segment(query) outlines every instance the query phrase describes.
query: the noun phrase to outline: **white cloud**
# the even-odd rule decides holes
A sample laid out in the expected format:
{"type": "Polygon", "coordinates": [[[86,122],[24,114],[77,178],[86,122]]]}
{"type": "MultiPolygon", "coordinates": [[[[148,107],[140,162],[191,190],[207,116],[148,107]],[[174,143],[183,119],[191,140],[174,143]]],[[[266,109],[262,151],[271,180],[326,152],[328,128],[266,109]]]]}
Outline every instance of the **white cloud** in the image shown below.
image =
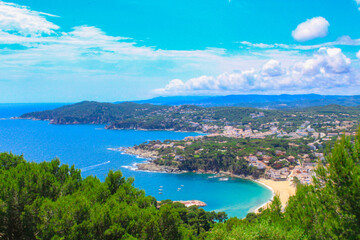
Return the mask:
{"type": "Polygon", "coordinates": [[[264,64],[261,69],[256,71],[253,69],[245,71],[221,74],[216,77],[206,75],[183,82],[182,80],[176,79],[171,81],[163,88],[153,90],[157,94],[167,95],[186,94],[214,94],[222,92],[230,92],[234,93],[245,92],[283,90],[288,91],[323,88],[324,90],[336,87],[350,86],[355,80],[354,73],[351,68],[351,60],[345,56],[339,48],[321,48],[311,58],[296,63],[286,69],[282,68],[280,62],[276,60],[271,60],[264,64]]]}
{"type": "Polygon", "coordinates": [[[298,25],[297,27],[292,33],[293,38],[298,41],[302,42],[318,38],[327,36],[328,32],[328,28],[330,25],[328,21],[325,18],[321,17],[315,17],[313,18],[308,20],[298,25]]]}
{"type": "MultiPolygon", "coordinates": [[[[309,59],[300,51],[302,46],[277,44],[254,44],[246,42],[241,43],[247,47],[270,48],[259,51],[248,51],[240,54],[234,53],[228,54],[225,49],[215,48],[185,51],[179,50],[163,50],[152,47],[140,46],[132,39],[108,35],[100,29],[92,26],[78,26],[67,32],[57,31],[59,27],[43,18],[48,14],[32,11],[25,7],[0,2],[0,24],[0,28],[7,31],[0,31],[0,41],[3,46],[0,50],[0,72],[7,72],[0,76],[0,80],[19,80],[36,78],[41,75],[45,79],[56,79],[60,82],[70,79],[82,79],[86,82],[89,78],[96,79],[118,81],[128,78],[152,86],[176,77],[190,80],[186,81],[175,79],[171,81],[165,87],[154,91],[160,94],[176,94],[217,92],[223,94],[227,92],[246,91],[267,91],[273,89],[294,89],[315,86],[314,82],[318,82],[318,86],[329,81],[330,86],[336,82],[340,85],[344,84],[344,80],[351,81],[350,61],[338,50],[330,48],[323,49],[309,59]],[[4,5],[10,7],[12,20],[2,21],[5,15],[1,10],[4,5]],[[157,79],[149,84],[143,79],[152,77],[157,79]],[[32,19],[29,23],[20,21],[15,19],[32,19]],[[14,49],[10,45],[21,45],[22,47],[14,49]],[[189,76],[201,76],[197,78],[190,78],[189,76]],[[6,44],[10,44],[8,50],[6,44]]],[[[360,44],[360,40],[343,37],[338,42],[356,46],[360,44]]],[[[316,46],[303,46],[310,50],[316,46]]]]}
{"type": "Polygon", "coordinates": [[[262,68],[262,73],[268,76],[273,76],[271,77],[282,75],[283,73],[283,69],[281,67],[281,63],[279,61],[275,60],[271,60],[264,64],[262,68]]]}
{"type": "Polygon", "coordinates": [[[349,36],[340,36],[336,41],[331,42],[327,42],[320,44],[312,45],[308,45],[286,44],[282,44],[276,43],[272,44],[256,43],[252,43],[247,41],[243,41],[239,42],[242,48],[244,46],[247,47],[263,49],[279,49],[300,50],[311,50],[318,49],[322,47],[346,46],[360,46],[360,39],[353,39],[349,36]]]}
{"type": "MultiPolygon", "coordinates": [[[[360,6],[360,1],[360,0],[355,0],[355,2],[358,3],[356,4],[360,6]]],[[[360,7],[358,8],[360,11],[360,7]]]]}
{"type": "Polygon", "coordinates": [[[320,73],[326,72],[331,74],[334,73],[340,74],[349,72],[350,68],[351,60],[345,56],[339,48],[320,48],[317,54],[312,58],[304,62],[297,63],[294,70],[299,72],[305,76],[314,76],[320,73]]]}
{"type": "Polygon", "coordinates": [[[356,55],[356,57],[360,59],[360,50],[359,50],[356,55]]]}
{"type": "Polygon", "coordinates": [[[16,32],[22,35],[29,35],[50,34],[55,30],[59,29],[60,27],[48,21],[42,15],[53,16],[49,14],[33,11],[25,7],[10,3],[7,3],[0,1],[0,30],[8,32],[16,32]]]}

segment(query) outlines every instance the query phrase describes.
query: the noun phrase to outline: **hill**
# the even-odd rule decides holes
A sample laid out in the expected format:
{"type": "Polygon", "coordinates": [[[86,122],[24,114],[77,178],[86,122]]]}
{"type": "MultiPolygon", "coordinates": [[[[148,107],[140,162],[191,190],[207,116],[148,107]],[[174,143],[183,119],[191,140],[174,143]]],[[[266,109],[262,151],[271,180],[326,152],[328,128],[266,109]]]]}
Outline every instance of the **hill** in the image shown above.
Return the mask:
{"type": "Polygon", "coordinates": [[[44,120],[51,120],[55,124],[105,124],[110,123],[117,120],[123,120],[136,117],[145,115],[150,113],[156,111],[168,108],[169,107],[147,104],[140,104],[129,102],[124,102],[120,104],[105,103],[101,103],[92,101],[84,101],[79,103],[68,105],[63,106],[59,108],[52,110],[28,113],[21,115],[21,118],[30,118],[44,120]]]}
{"type": "Polygon", "coordinates": [[[355,106],[360,105],[360,96],[325,95],[309,94],[290,95],[286,94],[278,95],[258,95],[255,94],[251,95],[239,95],[217,96],[187,96],[165,97],[158,97],[146,100],[134,101],[132,102],[141,103],[148,103],[158,105],[180,105],[189,104],[207,107],[220,106],[234,106],[251,107],[275,109],[304,108],[302,107],[322,106],[332,104],[336,104],[346,106],[355,106]]]}
{"type": "Polygon", "coordinates": [[[22,156],[17,156],[6,153],[0,153],[0,239],[16,240],[35,239],[97,239],[101,240],[110,239],[194,239],[202,233],[210,230],[216,222],[221,222],[227,218],[225,212],[207,212],[195,206],[187,208],[185,205],[167,200],[158,203],[153,196],[146,196],[144,191],[133,187],[134,178],[125,179],[120,171],[109,171],[104,183],[92,176],[83,179],[79,169],[60,163],[59,158],[48,162],[37,163],[25,161],[22,156]]]}
{"type": "MultiPolygon", "coordinates": [[[[236,135],[235,131],[242,129],[250,134],[248,138],[254,135],[259,136],[264,132],[281,135],[296,131],[304,125],[314,124],[315,130],[323,132],[327,128],[322,128],[330,122],[347,121],[341,124],[348,126],[354,126],[360,114],[360,107],[347,107],[339,105],[332,105],[286,110],[268,110],[246,107],[236,107],[232,106],[222,107],[204,107],[192,105],[171,106],[147,104],[147,103],[142,104],[127,102],[116,104],[85,101],[83,102],[64,106],[51,110],[23,114],[20,118],[27,119],[49,120],[53,124],[107,124],[106,129],[127,129],[150,130],[196,131],[207,133],[216,133],[231,132],[236,135]]],[[[329,126],[329,129],[334,126],[329,126]]]]}

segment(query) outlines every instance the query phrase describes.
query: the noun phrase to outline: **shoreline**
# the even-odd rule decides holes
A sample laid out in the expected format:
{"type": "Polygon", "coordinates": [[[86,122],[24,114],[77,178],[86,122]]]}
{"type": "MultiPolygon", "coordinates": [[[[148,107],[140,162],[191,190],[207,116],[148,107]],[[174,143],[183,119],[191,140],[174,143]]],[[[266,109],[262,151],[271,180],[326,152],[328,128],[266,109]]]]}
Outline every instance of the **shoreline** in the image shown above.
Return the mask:
{"type": "Polygon", "coordinates": [[[111,127],[110,125],[106,125],[106,123],[97,123],[91,122],[87,123],[77,122],[71,122],[59,123],[54,120],[56,119],[42,119],[31,117],[26,117],[16,116],[14,117],[10,117],[10,119],[14,119],[15,120],[19,119],[22,120],[43,121],[48,121],[50,124],[55,125],[105,125],[103,129],[108,130],[123,130],[144,131],[168,131],[173,132],[188,133],[192,133],[201,134],[198,136],[205,136],[210,134],[214,134],[212,132],[194,131],[184,130],[164,129],[155,129],[135,128],[121,128],[111,127]]]}
{"type": "Polygon", "coordinates": [[[288,201],[291,196],[295,195],[296,191],[296,188],[288,181],[276,181],[268,179],[261,178],[255,181],[256,182],[264,186],[271,190],[273,193],[272,199],[270,200],[266,203],[259,207],[254,210],[255,213],[258,213],[260,208],[266,209],[273,200],[273,199],[275,195],[279,195],[280,200],[282,205],[283,210],[286,206],[288,201]]]}
{"type": "Polygon", "coordinates": [[[275,196],[275,193],[274,189],[267,185],[263,183],[258,180],[251,180],[254,182],[270,190],[272,193],[271,199],[266,202],[263,204],[257,207],[250,210],[249,212],[253,212],[257,214],[261,212],[258,210],[262,208],[264,210],[271,204],[275,196]]]}
{"type": "MultiPolygon", "coordinates": [[[[259,213],[259,209],[262,208],[263,210],[267,208],[274,199],[275,195],[279,195],[283,210],[285,208],[288,201],[291,196],[295,195],[296,189],[289,181],[276,181],[269,179],[262,178],[256,179],[250,176],[242,176],[233,174],[229,172],[224,172],[222,171],[218,173],[212,172],[206,172],[201,170],[194,173],[201,174],[217,174],[224,175],[229,177],[242,179],[251,181],[264,187],[270,190],[272,193],[271,199],[264,203],[259,206],[256,206],[250,209],[249,212],[259,213]]],[[[136,169],[133,170],[136,171],[154,172],[161,173],[170,173],[174,174],[185,173],[189,173],[189,171],[183,171],[170,167],[157,165],[151,161],[157,158],[157,154],[144,150],[139,149],[135,149],[132,147],[121,147],[119,148],[113,148],[108,150],[119,151],[123,154],[135,156],[140,159],[144,159],[146,161],[139,163],[135,163],[136,169]]]]}

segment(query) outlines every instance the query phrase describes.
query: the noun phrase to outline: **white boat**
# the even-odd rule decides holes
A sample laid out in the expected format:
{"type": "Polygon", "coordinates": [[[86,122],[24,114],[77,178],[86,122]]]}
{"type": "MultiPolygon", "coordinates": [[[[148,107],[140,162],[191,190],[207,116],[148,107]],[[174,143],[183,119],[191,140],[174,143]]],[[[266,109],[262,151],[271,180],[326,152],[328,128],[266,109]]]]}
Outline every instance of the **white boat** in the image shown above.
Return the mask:
{"type": "Polygon", "coordinates": [[[219,178],[219,181],[228,181],[230,179],[228,178],[219,178]]]}
{"type": "Polygon", "coordinates": [[[184,187],[184,185],[181,185],[181,187],[184,187]]]}

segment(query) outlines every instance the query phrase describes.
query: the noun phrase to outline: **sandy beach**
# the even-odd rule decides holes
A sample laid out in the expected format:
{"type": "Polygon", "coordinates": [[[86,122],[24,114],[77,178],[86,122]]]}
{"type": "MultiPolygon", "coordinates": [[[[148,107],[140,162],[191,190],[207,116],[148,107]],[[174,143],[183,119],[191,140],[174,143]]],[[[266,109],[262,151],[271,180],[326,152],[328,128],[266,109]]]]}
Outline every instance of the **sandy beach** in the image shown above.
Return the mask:
{"type": "MultiPolygon", "coordinates": [[[[266,186],[272,189],[273,193],[278,195],[280,196],[280,200],[282,204],[282,207],[285,207],[289,198],[294,195],[295,195],[296,190],[294,186],[291,185],[289,181],[275,181],[268,179],[264,179],[262,178],[255,181],[266,186]]],[[[266,208],[271,201],[270,201],[262,206],[261,205],[262,208],[266,208]]],[[[254,211],[257,212],[260,207],[258,208],[254,211]]]]}

